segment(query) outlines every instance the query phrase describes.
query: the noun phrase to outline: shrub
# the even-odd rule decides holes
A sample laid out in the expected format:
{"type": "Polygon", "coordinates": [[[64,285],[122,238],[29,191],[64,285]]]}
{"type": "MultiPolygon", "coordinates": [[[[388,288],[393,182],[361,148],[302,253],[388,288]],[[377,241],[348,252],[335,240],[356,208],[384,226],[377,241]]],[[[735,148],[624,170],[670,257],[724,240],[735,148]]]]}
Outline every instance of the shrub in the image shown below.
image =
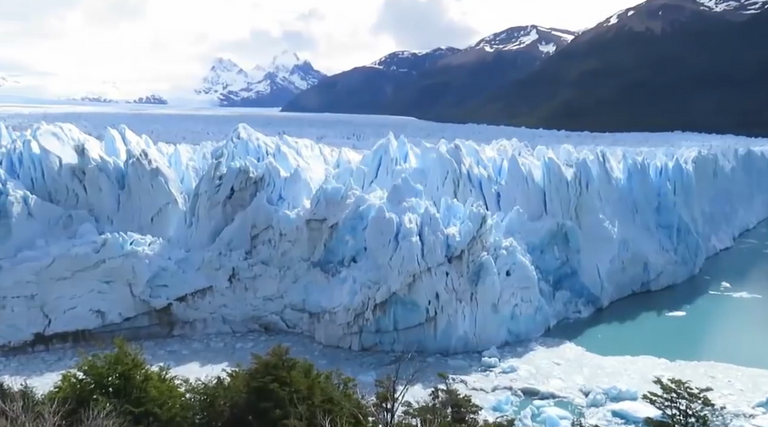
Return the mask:
{"type": "Polygon", "coordinates": [[[34,426],[39,425],[44,426],[55,425],[59,423],[61,416],[61,412],[57,406],[50,404],[40,397],[32,387],[25,383],[19,388],[15,389],[4,383],[0,383],[0,426],[4,427],[27,426],[34,426]]]}
{"type": "MultiPolygon", "coordinates": [[[[63,427],[67,425],[64,415],[64,409],[60,403],[46,398],[40,395],[36,391],[26,384],[16,389],[0,382],[0,427],[63,427]]],[[[127,427],[127,424],[107,408],[99,410],[91,409],[86,411],[73,422],[78,427],[127,427]]]]}
{"type": "Polygon", "coordinates": [[[184,427],[188,426],[190,410],[183,388],[183,383],[171,374],[166,367],[154,368],[149,366],[139,351],[131,347],[123,341],[118,340],[114,351],[90,356],[81,360],[72,371],[65,372],[49,394],[48,398],[61,404],[65,408],[64,417],[69,423],[74,423],[90,411],[105,411],[112,410],[135,426],[145,426],[184,427]]]}

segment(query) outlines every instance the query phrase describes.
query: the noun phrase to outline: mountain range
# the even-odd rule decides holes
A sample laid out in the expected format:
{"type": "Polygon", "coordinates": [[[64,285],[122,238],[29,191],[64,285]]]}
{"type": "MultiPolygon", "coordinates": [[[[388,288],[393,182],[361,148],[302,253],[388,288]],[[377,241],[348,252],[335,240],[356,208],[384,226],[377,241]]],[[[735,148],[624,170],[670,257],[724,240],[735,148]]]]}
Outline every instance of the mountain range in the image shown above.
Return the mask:
{"type": "Polygon", "coordinates": [[[283,111],[402,115],[437,121],[482,123],[590,131],[662,131],[681,130],[768,136],[768,50],[763,46],[768,37],[768,0],[649,0],[638,5],[618,12],[588,30],[579,33],[536,26],[516,27],[491,35],[464,49],[440,48],[426,52],[394,52],[372,63],[326,78],[315,86],[300,93],[283,107],[283,111]]]}
{"type": "Polygon", "coordinates": [[[309,61],[303,60],[295,53],[284,51],[274,57],[266,67],[258,65],[248,72],[232,60],[220,57],[215,59],[204,77],[200,86],[194,90],[198,96],[209,96],[216,100],[219,106],[228,107],[281,107],[298,93],[318,83],[326,75],[315,69],[309,61]]]}
{"type": "Polygon", "coordinates": [[[644,3],[616,14],[592,29],[577,36],[568,47],[541,64],[536,71],[519,79],[500,83],[496,91],[439,118],[446,121],[474,122],[560,129],[610,132],[623,131],[689,131],[724,134],[729,133],[753,136],[768,136],[768,50],[764,47],[768,36],[768,0],[649,0],[644,3]]]}
{"type": "MultiPolygon", "coordinates": [[[[174,91],[173,95],[186,101],[195,99],[209,101],[223,107],[281,107],[299,92],[315,84],[326,75],[315,69],[310,62],[299,58],[295,53],[284,51],[277,55],[265,66],[256,66],[247,72],[232,60],[219,57],[214,59],[197,86],[184,92],[174,91]]],[[[170,103],[166,97],[156,93],[130,97],[116,82],[108,81],[88,83],[85,90],[75,96],[67,98],[74,101],[108,104],[123,103],[164,105],[170,103]]],[[[28,79],[22,76],[22,81],[6,76],[0,75],[0,94],[10,87],[16,88],[15,93],[26,93],[24,88],[28,79]]],[[[55,89],[67,84],[52,78],[35,83],[55,89]]],[[[72,88],[68,86],[66,92],[72,92],[72,88]]],[[[55,90],[51,93],[60,92],[55,90]]]]}
{"type": "Polygon", "coordinates": [[[146,96],[141,96],[131,100],[122,100],[96,95],[88,95],[77,98],[73,98],[73,100],[85,102],[100,103],[106,103],[110,104],[119,103],[144,104],[149,105],[167,105],[168,101],[162,96],[155,94],[151,94],[146,96]]]}
{"type": "Polygon", "coordinates": [[[522,76],[536,68],[541,61],[569,43],[576,36],[574,32],[531,25],[511,28],[490,35],[465,48],[443,47],[423,52],[396,51],[373,62],[326,78],[313,87],[300,93],[283,107],[283,111],[405,115],[426,118],[439,117],[442,110],[456,108],[493,89],[496,81],[522,76]]]}
{"type": "MultiPolygon", "coordinates": [[[[768,50],[763,46],[768,38],[768,0],[649,0],[611,15],[589,30],[578,32],[535,25],[517,26],[489,35],[466,47],[443,46],[424,51],[396,51],[369,63],[328,77],[293,52],[283,51],[266,64],[247,70],[228,58],[215,58],[192,93],[223,107],[282,107],[282,111],[398,115],[443,122],[495,124],[582,131],[690,131],[768,136],[768,50]]],[[[106,89],[76,99],[93,102],[117,102],[119,91],[102,82],[106,89]]],[[[165,97],[154,94],[118,102],[149,104],[168,104],[165,97]]],[[[19,80],[0,76],[0,90],[19,86],[19,80]]]]}

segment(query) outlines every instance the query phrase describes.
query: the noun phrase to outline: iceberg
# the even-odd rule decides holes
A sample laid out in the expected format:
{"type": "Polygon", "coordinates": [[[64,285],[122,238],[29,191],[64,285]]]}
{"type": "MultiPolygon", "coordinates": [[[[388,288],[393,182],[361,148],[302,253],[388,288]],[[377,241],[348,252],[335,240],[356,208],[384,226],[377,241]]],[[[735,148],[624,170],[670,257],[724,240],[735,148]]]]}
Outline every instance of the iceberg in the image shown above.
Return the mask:
{"type": "Polygon", "coordinates": [[[0,125],[0,346],[23,345],[41,336],[133,325],[166,324],[176,332],[274,330],[307,334],[322,344],[360,350],[396,350],[452,353],[477,350],[536,337],[561,320],[584,316],[625,296],[677,284],[697,272],[707,257],[733,244],[734,238],[768,216],[768,193],[753,190],[768,177],[768,155],[765,141],[720,136],[718,143],[659,148],[552,145],[533,148],[518,140],[500,140],[483,145],[468,141],[443,141],[433,144],[388,136],[366,151],[326,146],[310,140],[285,136],[268,137],[240,124],[226,141],[196,145],[157,143],[122,126],[105,131],[103,141],[87,135],[73,125],[40,123],[20,133],[0,125]]]}

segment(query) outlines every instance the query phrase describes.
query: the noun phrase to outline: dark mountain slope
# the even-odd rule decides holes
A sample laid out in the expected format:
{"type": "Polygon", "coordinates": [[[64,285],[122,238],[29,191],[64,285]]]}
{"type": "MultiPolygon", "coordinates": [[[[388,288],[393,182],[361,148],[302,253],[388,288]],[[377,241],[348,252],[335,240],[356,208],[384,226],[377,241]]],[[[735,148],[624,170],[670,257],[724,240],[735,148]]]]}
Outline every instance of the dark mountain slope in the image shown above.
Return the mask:
{"type": "Polygon", "coordinates": [[[510,53],[506,51],[487,52],[481,49],[464,53],[474,57],[463,62],[445,64],[425,70],[414,80],[394,93],[391,102],[391,114],[410,116],[428,120],[438,119],[446,114],[482,97],[505,83],[526,75],[535,69],[543,58],[539,52],[528,50],[521,50],[510,53]]]}
{"type": "Polygon", "coordinates": [[[324,79],[319,84],[300,93],[284,107],[282,111],[303,112],[320,112],[403,115],[425,118],[441,117],[447,111],[454,110],[508,81],[526,74],[535,68],[541,60],[567,44],[575,36],[571,31],[532,26],[513,27],[486,37],[466,49],[439,48],[426,52],[395,51],[369,65],[355,68],[324,79]]]}
{"type": "Polygon", "coordinates": [[[369,114],[391,114],[393,110],[392,103],[393,94],[400,88],[414,80],[416,74],[399,72],[373,67],[358,67],[348,71],[327,77],[315,86],[301,92],[289,101],[281,110],[293,112],[334,113],[369,114]]]}
{"type": "Polygon", "coordinates": [[[573,130],[604,131],[671,131],[676,130],[768,136],[768,12],[741,14],[685,9],[685,0],[651,1],[629,17],[645,21],[630,21],[608,30],[600,26],[579,36],[565,48],[541,64],[537,71],[464,108],[451,111],[437,118],[444,121],[479,122],[573,130]],[[676,12],[674,20],[655,21],[650,18],[676,12]]]}

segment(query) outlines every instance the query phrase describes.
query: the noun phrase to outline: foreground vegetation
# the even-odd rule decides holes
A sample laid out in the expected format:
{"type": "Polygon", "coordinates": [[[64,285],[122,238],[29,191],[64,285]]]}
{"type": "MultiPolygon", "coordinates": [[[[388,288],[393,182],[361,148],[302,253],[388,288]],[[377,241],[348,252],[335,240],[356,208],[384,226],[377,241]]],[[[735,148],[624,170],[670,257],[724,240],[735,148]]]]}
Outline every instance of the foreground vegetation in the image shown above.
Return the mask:
{"type": "MultiPolygon", "coordinates": [[[[13,387],[0,383],[0,427],[122,427],[133,426],[192,427],[462,427],[513,427],[516,421],[511,418],[481,419],[481,407],[456,388],[447,375],[439,375],[438,382],[425,401],[411,402],[405,398],[409,388],[421,380],[418,369],[411,369],[406,356],[397,359],[390,374],[376,381],[376,393],[369,398],[359,395],[353,379],[335,371],[318,371],[310,361],[291,357],[287,347],[277,346],[264,356],[254,355],[250,366],[230,370],[220,377],[191,381],[173,376],[167,368],[149,366],[140,351],[119,340],[114,351],[83,358],[74,369],[64,374],[50,392],[40,395],[29,386],[13,387]]],[[[697,388],[682,380],[657,378],[655,382],[660,391],[644,394],[643,399],[663,412],[666,421],[646,420],[648,427],[700,427],[719,426],[722,413],[705,394],[712,390],[697,388]]],[[[573,427],[587,427],[582,418],[573,421],[573,427]]]]}

